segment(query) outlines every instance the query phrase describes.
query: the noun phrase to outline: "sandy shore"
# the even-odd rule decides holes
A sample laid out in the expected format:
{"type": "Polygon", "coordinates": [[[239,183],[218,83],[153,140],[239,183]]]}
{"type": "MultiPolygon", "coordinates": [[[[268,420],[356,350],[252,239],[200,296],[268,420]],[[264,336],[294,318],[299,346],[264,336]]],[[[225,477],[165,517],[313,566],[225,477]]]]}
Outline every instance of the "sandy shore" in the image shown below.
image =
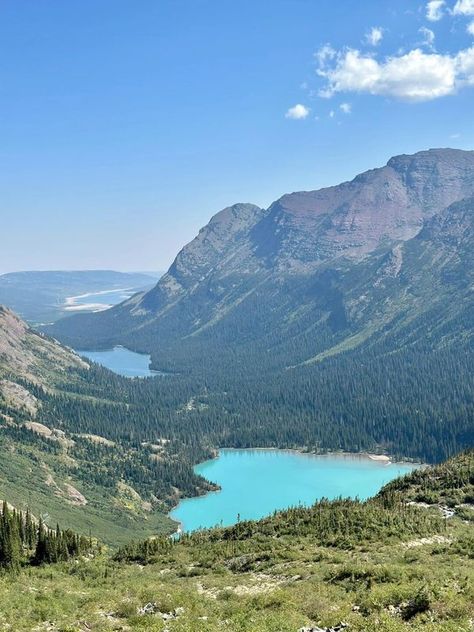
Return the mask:
{"type": "Polygon", "coordinates": [[[389,464],[391,463],[391,459],[388,456],[384,455],[379,455],[371,454],[367,453],[367,457],[372,460],[382,462],[389,464]]]}
{"type": "Polygon", "coordinates": [[[91,311],[95,312],[99,311],[103,311],[113,306],[115,303],[106,304],[102,303],[96,303],[92,302],[78,305],[77,300],[97,296],[103,296],[108,294],[123,293],[133,293],[133,288],[115,288],[113,289],[105,290],[96,292],[92,292],[66,298],[64,305],[64,311],[91,311]]]}

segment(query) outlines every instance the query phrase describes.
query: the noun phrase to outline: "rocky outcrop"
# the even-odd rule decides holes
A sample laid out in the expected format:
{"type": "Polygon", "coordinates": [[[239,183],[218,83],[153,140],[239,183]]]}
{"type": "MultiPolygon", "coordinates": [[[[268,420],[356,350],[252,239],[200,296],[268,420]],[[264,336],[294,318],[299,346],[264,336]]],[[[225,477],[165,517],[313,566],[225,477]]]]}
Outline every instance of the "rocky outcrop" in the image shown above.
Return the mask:
{"type": "Polygon", "coordinates": [[[24,411],[34,417],[37,412],[39,404],[37,398],[33,395],[23,386],[9,380],[0,380],[0,401],[3,400],[8,407],[24,411]]]}
{"type": "MultiPolygon", "coordinates": [[[[87,368],[88,366],[81,358],[55,341],[34,331],[22,320],[8,308],[0,306],[0,377],[14,375],[37,384],[46,385],[45,375],[55,373],[59,376],[64,369],[74,368],[87,368]]],[[[31,399],[27,401],[25,392],[21,397],[20,390],[16,389],[16,395],[13,393],[10,380],[10,387],[4,382],[1,390],[8,393],[15,405],[31,407],[34,403],[31,399]]]]}
{"type": "Polygon", "coordinates": [[[302,192],[285,195],[271,206],[265,221],[265,243],[272,242],[276,246],[269,254],[281,272],[309,273],[322,263],[342,257],[358,260],[387,242],[405,241],[415,236],[421,229],[424,221],[453,203],[474,193],[474,153],[457,150],[430,150],[410,156],[401,156],[391,159],[386,166],[363,173],[350,182],[317,191],[302,192]]]}
{"type": "Polygon", "coordinates": [[[255,205],[239,203],[224,209],[211,218],[208,224],[200,230],[195,239],[184,247],[178,254],[169,270],[155,287],[142,297],[138,303],[131,303],[131,314],[142,315],[168,308],[185,295],[194,291],[202,284],[210,281],[215,278],[224,278],[237,268],[240,274],[256,273],[256,266],[252,259],[252,248],[248,238],[249,233],[265,214],[264,210],[255,205]]]}
{"type": "Polygon", "coordinates": [[[344,630],[348,630],[349,627],[347,623],[341,623],[331,627],[326,627],[322,628],[318,626],[312,626],[300,628],[299,632],[341,632],[344,630]]]}

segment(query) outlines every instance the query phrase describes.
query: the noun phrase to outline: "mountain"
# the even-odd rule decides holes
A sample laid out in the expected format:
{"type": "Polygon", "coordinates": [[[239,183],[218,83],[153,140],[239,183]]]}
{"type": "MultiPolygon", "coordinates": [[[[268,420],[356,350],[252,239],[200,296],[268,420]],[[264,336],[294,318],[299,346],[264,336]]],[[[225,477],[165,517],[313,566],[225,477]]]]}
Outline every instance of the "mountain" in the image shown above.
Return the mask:
{"type": "Polygon", "coordinates": [[[425,318],[463,289],[454,282],[454,268],[448,281],[446,266],[456,258],[468,258],[457,270],[467,280],[472,270],[468,241],[473,237],[466,233],[462,245],[443,238],[443,232],[460,211],[452,204],[466,199],[465,222],[472,222],[470,197],[474,195],[474,152],[440,148],[390,159],[386,166],[357,176],[353,181],[321,190],[285,195],[265,210],[249,204],[237,204],[218,213],[190,244],[183,248],[168,271],[154,288],[102,313],[63,319],[46,331],[76,347],[107,346],[119,343],[151,353],[155,367],[187,371],[196,361],[200,366],[218,350],[221,362],[233,363],[236,352],[261,357],[261,362],[282,369],[357,346],[378,334],[388,338],[388,330],[396,332],[415,318],[425,318]],[[439,219],[430,224],[430,219],[444,213],[446,220],[439,219]],[[429,291],[434,282],[442,296],[429,291]],[[437,256],[432,251],[442,243],[442,249],[437,256]]]}
{"type": "Polygon", "coordinates": [[[0,303],[9,307],[28,321],[35,324],[54,321],[63,316],[75,311],[96,311],[121,301],[139,291],[153,286],[161,275],[157,273],[127,273],[104,270],[88,270],[86,271],[36,271],[14,272],[0,275],[0,303]]]}
{"type": "Polygon", "coordinates": [[[189,392],[188,422],[213,446],[242,447],[305,447],[309,449],[378,450],[429,461],[438,461],[473,443],[474,385],[472,374],[474,317],[473,283],[474,151],[438,149],[392,158],[385,167],[367,172],[346,183],[323,190],[286,195],[265,210],[249,204],[232,206],[217,214],[177,256],[169,270],[152,289],[99,314],[76,315],[59,321],[45,331],[75,348],[107,348],[117,344],[151,354],[153,367],[174,375],[166,386],[189,392]]]}

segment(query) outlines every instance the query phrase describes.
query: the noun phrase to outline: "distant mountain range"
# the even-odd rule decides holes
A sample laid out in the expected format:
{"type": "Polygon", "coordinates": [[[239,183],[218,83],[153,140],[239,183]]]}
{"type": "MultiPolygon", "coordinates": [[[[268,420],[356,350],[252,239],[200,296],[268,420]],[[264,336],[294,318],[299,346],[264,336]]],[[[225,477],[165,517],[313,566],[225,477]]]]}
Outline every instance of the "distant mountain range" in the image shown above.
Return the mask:
{"type": "Polygon", "coordinates": [[[282,369],[308,363],[364,345],[371,346],[384,342],[396,348],[404,344],[471,344],[473,327],[473,282],[474,151],[439,149],[391,158],[386,166],[363,173],[352,181],[326,189],[285,195],[265,210],[251,204],[236,204],[218,213],[178,255],[168,271],[154,288],[100,314],[74,316],[47,329],[50,333],[74,346],[108,346],[119,343],[151,353],[156,367],[187,369],[201,358],[200,367],[218,351],[222,361],[234,362],[236,350],[269,367],[282,369]]]}
{"type": "Polygon", "coordinates": [[[7,273],[0,276],[0,303],[9,307],[31,323],[37,324],[53,322],[71,311],[96,311],[121,301],[140,290],[148,289],[155,284],[161,273],[126,273],[107,270],[88,270],[84,271],[28,271],[7,273]]]}

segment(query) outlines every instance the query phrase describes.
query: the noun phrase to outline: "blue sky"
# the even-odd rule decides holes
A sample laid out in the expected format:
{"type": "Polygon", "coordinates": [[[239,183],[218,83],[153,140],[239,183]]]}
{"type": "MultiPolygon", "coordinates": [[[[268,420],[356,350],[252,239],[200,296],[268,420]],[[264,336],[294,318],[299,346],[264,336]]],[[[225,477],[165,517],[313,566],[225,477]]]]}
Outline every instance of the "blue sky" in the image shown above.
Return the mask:
{"type": "Polygon", "coordinates": [[[0,1],[0,209],[3,238],[0,253],[0,272],[22,269],[111,268],[126,270],[166,269],[176,253],[217,210],[240,200],[267,206],[284,192],[333,185],[371,167],[384,164],[390,156],[435,147],[474,148],[474,0],[389,1],[313,0],[4,0],[0,1]]]}

